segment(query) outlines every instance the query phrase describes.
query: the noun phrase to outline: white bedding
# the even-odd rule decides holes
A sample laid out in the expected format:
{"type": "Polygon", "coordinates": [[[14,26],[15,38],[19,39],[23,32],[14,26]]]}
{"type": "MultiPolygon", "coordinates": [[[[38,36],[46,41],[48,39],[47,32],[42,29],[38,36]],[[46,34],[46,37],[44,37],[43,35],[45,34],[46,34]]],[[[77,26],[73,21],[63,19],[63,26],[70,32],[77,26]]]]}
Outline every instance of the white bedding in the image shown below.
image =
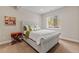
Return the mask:
{"type": "Polygon", "coordinates": [[[43,38],[44,39],[50,38],[50,37],[55,35],[58,34],[55,30],[40,30],[36,31],[32,31],[29,36],[31,39],[35,41],[38,46],[40,44],[40,40],[43,38]]]}

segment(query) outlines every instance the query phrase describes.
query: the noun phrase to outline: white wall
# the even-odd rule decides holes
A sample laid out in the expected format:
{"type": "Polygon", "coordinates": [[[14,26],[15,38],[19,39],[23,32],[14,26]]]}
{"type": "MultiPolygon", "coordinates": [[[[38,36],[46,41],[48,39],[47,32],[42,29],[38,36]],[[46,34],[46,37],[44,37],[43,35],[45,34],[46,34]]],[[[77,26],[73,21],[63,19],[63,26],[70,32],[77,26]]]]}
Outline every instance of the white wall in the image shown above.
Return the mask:
{"type": "Polygon", "coordinates": [[[19,24],[20,20],[18,13],[18,12],[11,7],[0,7],[0,42],[7,41],[11,40],[10,39],[10,34],[11,32],[20,31],[20,28],[19,30],[20,27],[20,22],[19,24]],[[16,19],[16,26],[12,25],[14,26],[9,26],[4,24],[4,16],[12,16],[16,17],[17,21],[16,19]]]}
{"type": "Polygon", "coordinates": [[[41,26],[41,15],[39,14],[37,14],[27,10],[27,11],[24,9],[19,9],[20,12],[19,12],[21,15],[22,22],[26,23],[27,24],[39,24],[37,25],[41,26]]]}
{"type": "Polygon", "coordinates": [[[42,26],[43,24],[42,28],[46,28],[46,19],[44,19],[48,16],[53,16],[57,15],[59,20],[60,20],[60,26],[62,29],[61,28],[62,35],[60,35],[64,38],[69,38],[69,40],[78,41],[79,43],[79,7],[65,7],[60,9],[47,13],[42,15],[42,26]]]}
{"type": "Polygon", "coordinates": [[[21,22],[25,20],[25,22],[26,20],[28,24],[28,21],[32,23],[35,23],[41,26],[41,21],[40,23],[41,18],[40,15],[30,12],[29,11],[16,9],[12,7],[0,7],[0,45],[2,42],[5,43],[11,40],[10,34],[12,33],[10,32],[15,32],[23,30],[22,29],[21,27],[22,23],[21,22]],[[5,25],[4,22],[4,16],[12,16],[16,17],[16,26],[14,25],[5,25]]]}

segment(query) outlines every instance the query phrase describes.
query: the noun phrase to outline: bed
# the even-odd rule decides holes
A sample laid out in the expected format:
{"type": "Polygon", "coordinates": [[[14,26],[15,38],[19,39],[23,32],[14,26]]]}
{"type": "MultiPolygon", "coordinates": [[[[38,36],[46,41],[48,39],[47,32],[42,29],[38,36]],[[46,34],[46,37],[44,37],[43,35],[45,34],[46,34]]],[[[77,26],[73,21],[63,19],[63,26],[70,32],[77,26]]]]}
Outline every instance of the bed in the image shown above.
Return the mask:
{"type": "Polygon", "coordinates": [[[57,32],[54,30],[42,29],[44,30],[31,31],[28,39],[27,40],[24,36],[24,41],[30,45],[32,47],[38,52],[40,53],[44,53],[48,52],[51,48],[57,44],[59,39],[60,33],[61,32],[57,32]]]}

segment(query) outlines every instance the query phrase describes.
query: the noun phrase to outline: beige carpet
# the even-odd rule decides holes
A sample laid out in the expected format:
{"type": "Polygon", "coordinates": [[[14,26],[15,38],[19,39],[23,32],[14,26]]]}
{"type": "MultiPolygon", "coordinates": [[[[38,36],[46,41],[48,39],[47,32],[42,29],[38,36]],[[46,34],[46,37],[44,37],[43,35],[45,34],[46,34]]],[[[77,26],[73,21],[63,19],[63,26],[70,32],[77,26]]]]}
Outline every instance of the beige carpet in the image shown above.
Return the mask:
{"type": "MultiPolygon", "coordinates": [[[[13,45],[10,44],[0,45],[0,53],[36,53],[36,51],[32,49],[29,45],[24,42],[20,42],[22,43],[18,43],[13,45]]],[[[61,40],[59,40],[59,44],[57,45],[48,52],[51,53],[68,53],[73,52],[71,53],[79,52],[79,44],[78,43],[74,43],[69,41],[61,40]]]]}

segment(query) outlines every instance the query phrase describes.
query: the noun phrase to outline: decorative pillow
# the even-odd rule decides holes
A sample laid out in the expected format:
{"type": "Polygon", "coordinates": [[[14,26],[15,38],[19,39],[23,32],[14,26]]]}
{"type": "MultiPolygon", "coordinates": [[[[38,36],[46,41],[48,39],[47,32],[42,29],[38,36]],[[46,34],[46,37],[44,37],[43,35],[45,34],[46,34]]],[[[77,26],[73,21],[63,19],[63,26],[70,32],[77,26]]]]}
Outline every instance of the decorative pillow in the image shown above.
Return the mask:
{"type": "Polygon", "coordinates": [[[35,25],[36,29],[36,30],[40,30],[40,29],[39,25],[35,25]]]}
{"type": "Polygon", "coordinates": [[[26,31],[25,36],[27,38],[29,38],[30,31],[26,31]]]}
{"type": "Polygon", "coordinates": [[[37,27],[37,30],[40,30],[40,27],[37,27]]]}
{"type": "Polygon", "coordinates": [[[27,29],[26,26],[23,27],[24,31],[28,30],[27,29]]]}
{"type": "Polygon", "coordinates": [[[26,28],[26,31],[29,31],[29,29],[28,25],[23,26],[26,28]]]}
{"type": "Polygon", "coordinates": [[[26,38],[29,38],[29,35],[32,30],[30,25],[25,25],[24,28],[24,33],[26,38]]]}
{"type": "Polygon", "coordinates": [[[32,32],[33,31],[35,31],[35,26],[31,25],[32,32]]]}
{"type": "Polygon", "coordinates": [[[29,31],[32,31],[32,29],[30,25],[28,25],[29,31]]]}

